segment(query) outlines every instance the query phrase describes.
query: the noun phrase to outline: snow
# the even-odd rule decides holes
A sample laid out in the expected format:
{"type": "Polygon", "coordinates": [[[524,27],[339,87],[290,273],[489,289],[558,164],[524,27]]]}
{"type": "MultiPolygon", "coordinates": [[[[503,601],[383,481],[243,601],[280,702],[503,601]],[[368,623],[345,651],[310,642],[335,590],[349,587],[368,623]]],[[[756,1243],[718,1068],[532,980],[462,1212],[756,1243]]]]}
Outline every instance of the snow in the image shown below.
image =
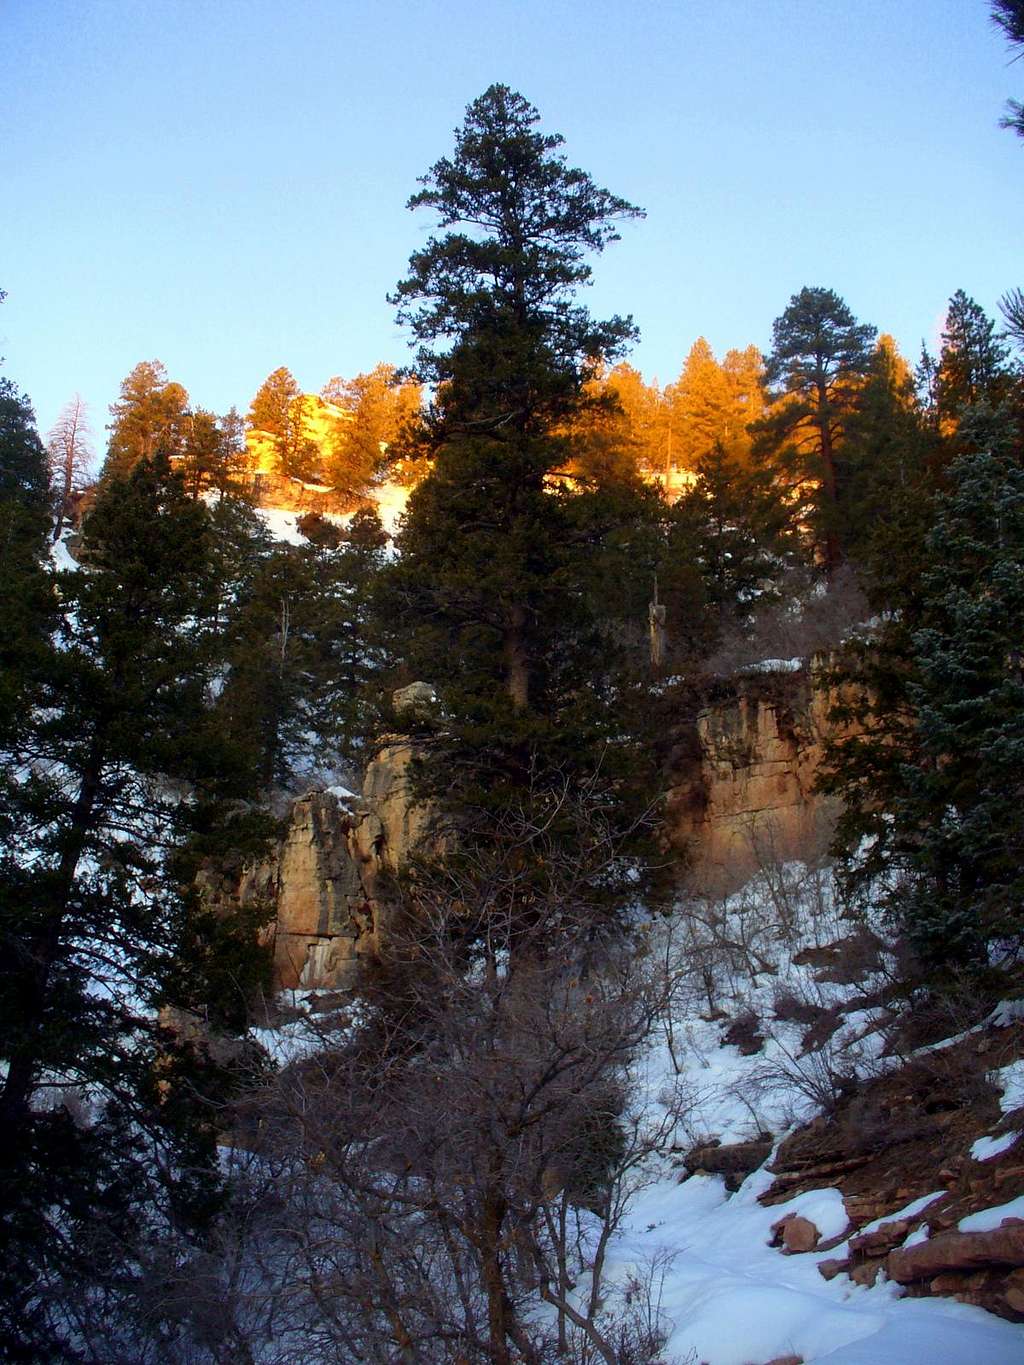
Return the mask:
{"type": "MultiPolygon", "coordinates": [[[[667,1161],[649,1186],[638,1193],[608,1253],[609,1295],[654,1264],[665,1267],[659,1302],[670,1329],[662,1357],[668,1362],[746,1365],[788,1355],[831,1365],[910,1365],[921,1360],[943,1365],[1019,1365],[1024,1359],[1022,1330],[977,1308],[946,1299],[908,1299],[882,1275],[873,1287],[858,1286],[843,1274],[827,1282],[816,1269],[822,1259],[843,1256],[845,1243],[823,1252],[787,1255],[772,1245],[772,1226],[790,1213],[811,1219],[825,1241],[840,1237],[849,1226],[841,1194],[833,1188],[812,1190],[765,1208],[757,1199],[773,1183],[772,1157],[730,1197],[720,1177],[698,1174],[684,1180],[667,1161]]],[[[733,1016],[745,1005],[755,1008],[766,1040],[763,1052],[749,1057],[720,1042],[725,1024],[709,1016],[709,1001],[682,990],[673,1023],[672,1052],[665,1037],[635,1070],[634,1081],[655,1097],[666,1080],[679,1076],[694,1098],[675,1139],[676,1151],[713,1137],[725,1143],[750,1139],[762,1127],[783,1138],[791,1124],[817,1112],[807,1081],[810,1063],[799,1051],[803,1026],[774,1018],[773,1003],[784,990],[827,1007],[869,989],[868,981],[851,988],[815,980],[816,969],[792,963],[802,947],[825,944],[844,935],[828,876],[790,864],[771,888],[762,877],[714,906],[714,926],[721,939],[743,943],[764,968],[755,972],[725,970],[715,995],[733,1016]],[[794,928],[784,933],[765,906],[781,898],[793,912],[794,928]]],[[[875,1015],[857,1010],[829,1045],[834,1059],[862,1074],[877,1074],[890,1059],[879,1059],[875,1015]]],[[[673,922],[650,931],[651,950],[660,957],[674,946],[685,955],[699,945],[687,916],[700,923],[699,908],[682,903],[673,922]]],[[[859,1230],[920,1214],[948,1192],[936,1189],[859,1230]]],[[[1003,1069],[1004,1104],[1024,1087],[1023,1063],[1003,1069]]],[[[1024,1215],[1024,1197],[979,1218],[1024,1215]]],[[[928,1238],[927,1226],[910,1233],[907,1246],[928,1238]]]]}
{"type": "Polygon", "coordinates": [[[294,545],[306,545],[307,540],[298,529],[297,522],[301,513],[288,512],[278,508],[257,508],[257,513],[275,540],[294,545]]]}
{"type": "Polygon", "coordinates": [[[744,666],[740,671],[745,674],[756,673],[778,673],[797,672],[805,667],[806,661],[802,658],[785,659],[766,659],[744,666]]]}
{"type": "Polygon", "coordinates": [[[1024,1106],[1024,1058],[996,1071],[993,1076],[994,1084],[1002,1090],[1000,1104],[1003,1112],[1008,1113],[1024,1106]]]}
{"type": "Polygon", "coordinates": [[[78,561],[73,558],[68,549],[65,540],[61,539],[51,545],[50,550],[51,561],[58,570],[77,571],[80,567],[78,561]]]}
{"type": "Polygon", "coordinates": [[[977,1309],[944,1300],[900,1300],[898,1288],[883,1281],[871,1289],[852,1284],[845,1276],[825,1281],[816,1270],[818,1261],[837,1252],[785,1256],[768,1245],[771,1225],[787,1213],[818,1214],[832,1228],[838,1221],[842,1202],[837,1190],[813,1191],[785,1203],[764,1208],[757,1203],[757,1194],[764,1184],[763,1172],[754,1174],[731,1199],[717,1177],[694,1176],[681,1185],[651,1187],[638,1198],[624,1242],[639,1263],[659,1247],[675,1255],[662,1290],[662,1307],[674,1326],[665,1349],[665,1358],[682,1362],[689,1356],[712,1365],[749,1365],[783,1355],[801,1355],[805,1362],[827,1361],[832,1365],[906,1365],[924,1359],[947,1365],[1020,1364],[1024,1347],[1020,1330],[977,1309]]]}
{"type": "Polygon", "coordinates": [[[999,1027],[1006,1027],[1016,1021],[1024,1018],[1024,998],[1000,1001],[984,1023],[999,1027]]]}
{"type": "Polygon", "coordinates": [[[1022,1134],[1014,1131],[997,1136],[984,1136],[976,1140],[972,1146],[970,1152],[971,1157],[977,1161],[988,1161],[1002,1154],[1015,1144],[1022,1134]]]}
{"type": "MultiPolygon", "coordinates": [[[[964,1232],[993,1230],[999,1227],[1003,1219],[1010,1218],[1024,1219],[1024,1194],[1006,1203],[976,1212],[961,1219],[958,1224],[959,1229],[964,1232]]],[[[1022,1359],[1024,1359],[1024,1342],[1022,1342],[1022,1359]]]]}

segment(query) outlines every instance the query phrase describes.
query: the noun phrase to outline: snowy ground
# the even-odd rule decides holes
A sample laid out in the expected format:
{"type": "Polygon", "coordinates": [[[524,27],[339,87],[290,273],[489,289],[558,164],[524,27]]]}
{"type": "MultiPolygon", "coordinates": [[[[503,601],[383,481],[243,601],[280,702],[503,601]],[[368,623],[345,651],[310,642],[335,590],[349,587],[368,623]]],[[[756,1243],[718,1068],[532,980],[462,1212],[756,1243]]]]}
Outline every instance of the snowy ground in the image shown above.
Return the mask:
{"type": "MultiPolygon", "coordinates": [[[[369,495],[377,504],[377,512],[386,533],[393,538],[411,490],[403,485],[387,483],[370,488],[369,495]]],[[[276,540],[291,544],[307,544],[306,539],[298,529],[297,522],[304,513],[272,508],[257,508],[258,514],[276,540]]],[[[325,519],[341,526],[347,525],[352,515],[325,514],[325,519]]]]}
{"type": "MultiPolygon", "coordinates": [[[[709,1365],[759,1365],[787,1355],[844,1365],[1020,1365],[1024,1360],[1024,1329],[977,1309],[946,1299],[902,1299],[900,1288],[881,1279],[872,1289],[857,1285],[843,1274],[828,1282],[816,1270],[819,1260],[842,1255],[842,1248],[788,1256],[771,1246],[772,1226],[788,1213],[800,1213],[815,1223],[824,1239],[843,1234],[848,1223],[838,1190],[809,1191],[783,1204],[759,1205],[757,1197],[774,1179],[762,1166],[730,1197],[721,1177],[698,1174],[680,1182],[681,1171],[666,1161],[660,1177],[637,1195],[614,1247],[609,1277],[621,1285],[654,1263],[666,1266],[660,1288],[660,1308],[671,1330],[664,1354],[666,1362],[705,1362],[709,1365]]],[[[723,1024],[707,1021],[707,1001],[682,999],[675,1023],[675,1067],[666,1039],[650,1055],[637,1079],[654,1098],[678,1066],[695,1099],[677,1145],[715,1136],[726,1142],[751,1138],[761,1126],[783,1136],[788,1122],[810,1118],[816,1108],[794,1067],[801,1025],[773,1024],[763,1052],[744,1058],[734,1046],[720,1046],[723,1024]]],[[[784,991],[818,997],[826,1006],[854,993],[853,989],[814,983],[811,969],[792,964],[800,949],[842,934],[828,876],[793,867],[785,870],[790,886],[769,894],[763,882],[698,915],[723,942],[746,942],[740,955],[769,963],[773,970],[742,981],[740,971],[721,986],[754,1003],[762,1020],[771,1015],[770,1001],[784,991]],[[766,901],[794,911],[790,930],[780,937],[766,901]]],[[[851,1013],[835,1047],[846,1047],[861,1073],[877,1068],[878,1041],[870,1011],[851,1013]]],[[[1024,1063],[998,1073],[1006,1110],[1024,1101],[1024,1063]]],[[[1024,1215],[1024,1198],[963,1221],[965,1230],[998,1225],[1000,1217],[1024,1215]]],[[[908,1212],[944,1193],[939,1189],[908,1212]]]]}

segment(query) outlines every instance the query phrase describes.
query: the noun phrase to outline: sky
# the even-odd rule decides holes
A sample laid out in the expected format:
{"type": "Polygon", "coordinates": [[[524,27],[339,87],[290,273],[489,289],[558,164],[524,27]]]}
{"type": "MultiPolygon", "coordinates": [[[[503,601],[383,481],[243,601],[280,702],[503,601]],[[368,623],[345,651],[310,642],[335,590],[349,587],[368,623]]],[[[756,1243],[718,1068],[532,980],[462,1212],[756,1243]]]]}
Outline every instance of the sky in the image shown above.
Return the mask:
{"type": "Polygon", "coordinates": [[[648,212],[598,259],[586,302],[597,317],[631,312],[642,334],[630,358],[649,380],[673,381],[693,341],[703,334],[720,357],[728,347],[771,346],[771,323],[804,284],[835,289],[860,319],[892,333],[911,360],[939,336],[948,296],[961,287],[993,314],[1000,295],[1024,282],[1019,250],[1024,211],[1024,141],[997,126],[1006,98],[1024,95],[1024,62],[1015,66],[980,0],[323,0],[0,0],[0,130],[5,152],[0,207],[0,350],[4,372],[30,396],[44,434],[75,391],[87,400],[99,450],[121,381],[139,360],[159,358],[199,406],[244,411],[267,373],[286,364],[306,391],[411,354],[386,297],[432,228],[429,214],[404,209],[420,175],[449,150],[467,104],[495,80],[516,88],[540,110],[543,129],[564,134],[567,159],[648,212]]]}

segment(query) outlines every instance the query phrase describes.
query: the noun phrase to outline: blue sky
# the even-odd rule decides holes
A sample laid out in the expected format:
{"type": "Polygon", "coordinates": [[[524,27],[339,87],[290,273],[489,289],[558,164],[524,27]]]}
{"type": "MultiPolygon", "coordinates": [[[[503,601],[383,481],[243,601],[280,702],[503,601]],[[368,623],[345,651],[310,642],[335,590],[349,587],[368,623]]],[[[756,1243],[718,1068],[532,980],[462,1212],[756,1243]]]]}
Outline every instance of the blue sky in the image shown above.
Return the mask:
{"type": "Polygon", "coordinates": [[[835,288],[859,317],[893,333],[911,359],[939,330],[947,298],[961,286],[991,312],[1006,289],[1024,283],[1019,243],[1024,214],[1024,142],[997,127],[1004,99],[1024,92],[1024,67],[1012,65],[983,0],[600,0],[288,0],[0,0],[0,124],[6,153],[0,221],[0,348],[6,371],[33,399],[43,431],[76,389],[86,398],[101,447],[108,406],[135,362],[158,357],[203,407],[245,409],[266,373],[284,363],[307,390],[409,354],[385,297],[431,225],[403,208],[418,176],[449,149],[466,104],[494,80],[516,87],[540,109],[545,127],[565,134],[568,158],[648,213],[597,261],[588,304],[597,315],[632,311],[643,337],[631,358],[649,379],[672,380],[698,334],[716,349],[770,342],[771,322],[803,284],[835,288]]]}

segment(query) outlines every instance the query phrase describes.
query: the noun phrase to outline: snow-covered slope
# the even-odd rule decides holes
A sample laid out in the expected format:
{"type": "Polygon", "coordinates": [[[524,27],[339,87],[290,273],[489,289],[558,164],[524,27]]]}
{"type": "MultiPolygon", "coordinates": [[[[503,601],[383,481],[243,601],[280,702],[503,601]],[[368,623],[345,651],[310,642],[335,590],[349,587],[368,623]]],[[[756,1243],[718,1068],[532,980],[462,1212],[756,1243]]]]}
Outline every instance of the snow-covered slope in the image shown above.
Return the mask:
{"type": "MultiPolygon", "coordinates": [[[[949,1298],[904,1298],[902,1288],[881,1278],[870,1289],[841,1274],[826,1281],[817,1264],[844,1251],[834,1244],[848,1229],[847,1209],[838,1188],[806,1190],[787,1202],[762,1205],[757,1198],[772,1186],[771,1157],[730,1196],[722,1176],[686,1172],[667,1158],[651,1183],[637,1194],[615,1243],[608,1277],[621,1288],[644,1280],[655,1266],[653,1290],[668,1332],[664,1361],[733,1365],[759,1365],[780,1359],[848,1365],[1016,1365],[1024,1360],[1024,1328],[949,1298]],[[833,1249],[793,1255],[774,1245],[773,1228],[790,1213],[808,1218],[833,1249]]],[[[869,995],[875,975],[869,968],[861,980],[845,985],[820,980],[828,944],[850,937],[851,926],[837,911],[830,873],[792,865],[759,877],[737,894],[717,904],[684,902],[671,922],[656,929],[653,939],[667,962],[679,961],[679,989],[671,1036],[661,1037],[638,1071],[637,1081],[655,1098],[670,1078],[681,1076],[693,1099],[675,1142],[681,1151],[702,1140],[744,1141],[770,1129],[779,1141],[793,1125],[816,1114],[814,1087],[825,1083],[826,1070],[800,1048],[807,1024],[773,1019],[775,1011],[792,1014],[794,1000],[848,1013],[828,1042],[828,1074],[880,1074],[897,1063],[880,1056],[882,1010],[847,1008],[869,995]],[[734,1045],[721,1046],[725,1022],[711,1017],[717,1006],[734,1015],[740,1007],[759,1020],[764,1046],[746,1056],[734,1045]]],[[[1007,1110],[1016,1099],[1020,1065],[998,1072],[1007,1110]]],[[[975,1224],[993,1228],[1014,1204],[975,1224]]],[[[925,1207],[941,1189],[889,1217],[925,1207]]],[[[878,956],[876,973],[885,971],[884,948],[878,956]]]]}

